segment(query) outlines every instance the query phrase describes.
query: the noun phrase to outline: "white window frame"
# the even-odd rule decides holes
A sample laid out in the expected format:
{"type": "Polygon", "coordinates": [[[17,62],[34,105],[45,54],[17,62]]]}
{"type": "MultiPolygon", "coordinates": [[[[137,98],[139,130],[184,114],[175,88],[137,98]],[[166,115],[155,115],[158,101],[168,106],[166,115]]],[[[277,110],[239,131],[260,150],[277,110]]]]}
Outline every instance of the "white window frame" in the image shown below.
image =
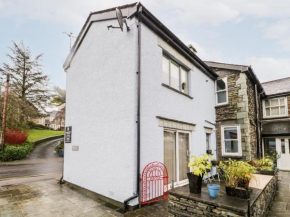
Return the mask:
{"type": "Polygon", "coordinates": [[[242,151],[241,138],[241,134],[240,125],[224,125],[222,126],[221,127],[221,137],[222,151],[222,155],[225,156],[242,156],[242,151]],[[237,137],[238,145],[238,153],[231,153],[225,152],[225,141],[224,130],[227,128],[237,128],[237,133],[238,133],[237,137]]]}
{"type": "MultiPolygon", "coordinates": [[[[176,134],[176,142],[175,140],[176,147],[176,151],[175,155],[176,161],[175,167],[176,165],[176,176],[177,180],[178,181],[174,182],[174,187],[183,186],[189,183],[187,178],[183,180],[179,180],[179,146],[178,139],[179,133],[185,133],[189,134],[189,149],[188,156],[190,161],[191,151],[191,131],[178,130],[174,130],[169,128],[164,128],[163,133],[163,140],[164,138],[164,131],[171,132],[177,133],[176,134]]],[[[168,180],[168,188],[170,189],[172,188],[171,183],[172,185],[171,180],[168,180]]],[[[190,168],[190,172],[192,172],[191,170],[190,168]]],[[[164,145],[164,142],[163,143],[164,145]]],[[[164,150],[164,147],[163,148],[164,150]]],[[[164,164],[164,161],[163,162],[164,164]]]]}
{"type": "Polygon", "coordinates": [[[288,117],[288,104],[287,97],[276,97],[278,98],[274,98],[264,99],[263,102],[263,117],[266,118],[271,118],[284,117],[288,117]],[[273,106],[267,107],[267,108],[278,107],[279,107],[279,114],[280,112],[280,107],[281,107],[280,103],[280,99],[284,99],[285,114],[281,115],[271,115],[271,108],[270,111],[270,116],[268,116],[266,115],[266,106],[265,101],[268,100],[278,100],[279,104],[279,106],[273,106]]]}
{"type": "MultiPolygon", "coordinates": [[[[189,70],[185,69],[182,65],[178,64],[178,63],[167,56],[165,55],[163,55],[163,58],[166,58],[169,62],[169,83],[168,87],[169,86],[174,89],[178,91],[184,93],[182,94],[190,95],[189,92],[190,94],[189,88],[190,84],[189,86],[189,70]],[[179,70],[179,89],[177,89],[171,86],[171,62],[177,66],[178,66],[179,70]],[[182,88],[181,77],[181,69],[185,71],[186,73],[187,71],[187,93],[183,92],[182,88]]],[[[162,72],[163,74],[163,69],[162,72]]],[[[166,85],[168,84],[164,84],[166,85]]]]}
{"type": "Polygon", "coordinates": [[[228,104],[228,88],[227,77],[223,77],[225,78],[220,78],[215,81],[215,87],[216,101],[216,105],[224,105],[228,104]],[[222,103],[218,103],[218,93],[220,93],[221,92],[226,92],[226,102],[222,103]],[[217,81],[219,80],[223,80],[225,83],[225,90],[219,90],[218,92],[217,87],[217,81]]]}

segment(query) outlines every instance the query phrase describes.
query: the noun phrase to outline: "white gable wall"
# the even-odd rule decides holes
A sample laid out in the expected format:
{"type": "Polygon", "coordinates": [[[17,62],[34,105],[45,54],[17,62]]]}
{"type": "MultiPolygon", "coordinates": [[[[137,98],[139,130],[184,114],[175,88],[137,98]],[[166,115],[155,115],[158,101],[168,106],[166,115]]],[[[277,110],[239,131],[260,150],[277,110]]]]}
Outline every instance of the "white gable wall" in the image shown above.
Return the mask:
{"type": "Polygon", "coordinates": [[[66,126],[72,126],[72,144],[65,144],[64,173],[64,179],[69,182],[121,202],[132,196],[136,189],[136,120],[137,78],[136,74],[137,66],[137,28],[133,19],[129,24],[131,28],[130,32],[122,31],[119,29],[107,29],[108,24],[118,26],[117,20],[111,20],[109,21],[97,22],[93,23],[76,54],[67,73],[66,126]],[[72,146],[79,146],[79,151],[72,151],[72,146]]]}
{"type": "MultiPolygon", "coordinates": [[[[163,162],[163,156],[164,152],[163,145],[163,127],[159,127],[159,120],[155,117],[160,116],[167,118],[196,124],[196,131],[191,133],[191,154],[197,156],[206,152],[206,135],[204,127],[215,128],[214,126],[205,122],[205,119],[215,124],[215,102],[214,81],[207,76],[191,63],[185,60],[169,45],[161,39],[151,30],[142,24],[142,67],[141,80],[142,84],[141,97],[141,172],[148,163],[155,161],[163,162]],[[190,94],[195,99],[191,99],[162,86],[162,50],[161,46],[186,65],[192,69],[189,76],[190,94]]],[[[215,130],[211,137],[211,147],[214,153],[216,149],[216,137],[215,130]]]]}

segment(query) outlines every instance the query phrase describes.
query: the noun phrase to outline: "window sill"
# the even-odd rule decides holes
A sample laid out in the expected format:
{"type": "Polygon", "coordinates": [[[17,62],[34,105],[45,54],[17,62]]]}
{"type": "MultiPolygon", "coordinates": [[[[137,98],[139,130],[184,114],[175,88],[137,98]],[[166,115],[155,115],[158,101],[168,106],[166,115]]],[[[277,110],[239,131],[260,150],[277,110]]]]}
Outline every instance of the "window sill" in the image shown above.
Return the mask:
{"type": "Polygon", "coordinates": [[[236,158],[239,159],[244,157],[241,155],[222,155],[222,157],[229,158],[236,158]]]}
{"type": "Polygon", "coordinates": [[[225,103],[227,104],[216,105],[215,108],[226,106],[230,105],[228,104],[230,103],[225,103]]]}
{"type": "Polygon", "coordinates": [[[287,118],[290,116],[286,115],[282,115],[284,116],[277,116],[267,117],[263,117],[263,119],[276,119],[283,118],[287,118]]]}
{"type": "Polygon", "coordinates": [[[162,82],[162,86],[163,86],[178,93],[187,97],[191,99],[192,99],[194,98],[189,95],[175,89],[163,83],[162,82]]]}

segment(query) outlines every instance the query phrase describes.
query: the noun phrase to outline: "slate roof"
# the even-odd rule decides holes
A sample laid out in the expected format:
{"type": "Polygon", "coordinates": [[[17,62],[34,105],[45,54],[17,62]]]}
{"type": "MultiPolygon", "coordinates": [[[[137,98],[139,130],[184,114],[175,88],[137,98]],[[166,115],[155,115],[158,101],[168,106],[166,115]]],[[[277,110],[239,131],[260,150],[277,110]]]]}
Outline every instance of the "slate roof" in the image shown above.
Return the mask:
{"type": "Polygon", "coordinates": [[[288,93],[290,94],[290,77],[286,78],[271,81],[262,83],[264,90],[268,96],[271,95],[275,95],[279,94],[288,93]]]}

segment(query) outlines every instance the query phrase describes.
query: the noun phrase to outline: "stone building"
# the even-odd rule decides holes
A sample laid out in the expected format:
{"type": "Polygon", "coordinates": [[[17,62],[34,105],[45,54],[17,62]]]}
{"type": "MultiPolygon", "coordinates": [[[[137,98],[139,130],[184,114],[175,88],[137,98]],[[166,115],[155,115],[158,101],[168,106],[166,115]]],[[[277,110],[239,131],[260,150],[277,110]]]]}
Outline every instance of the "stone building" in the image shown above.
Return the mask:
{"type": "Polygon", "coordinates": [[[261,101],[262,105],[261,111],[262,123],[263,150],[263,155],[272,155],[279,154],[278,164],[278,168],[281,169],[290,170],[290,109],[290,77],[286,78],[263,83],[262,84],[266,94],[266,97],[261,101]]]}
{"type": "Polygon", "coordinates": [[[215,88],[216,98],[216,114],[217,154],[219,159],[236,158],[245,159],[247,160],[254,159],[261,155],[260,126],[258,119],[259,115],[260,97],[264,97],[264,91],[252,68],[249,66],[229,64],[213,62],[206,62],[219,76],[216,82],[215,88]]]}

